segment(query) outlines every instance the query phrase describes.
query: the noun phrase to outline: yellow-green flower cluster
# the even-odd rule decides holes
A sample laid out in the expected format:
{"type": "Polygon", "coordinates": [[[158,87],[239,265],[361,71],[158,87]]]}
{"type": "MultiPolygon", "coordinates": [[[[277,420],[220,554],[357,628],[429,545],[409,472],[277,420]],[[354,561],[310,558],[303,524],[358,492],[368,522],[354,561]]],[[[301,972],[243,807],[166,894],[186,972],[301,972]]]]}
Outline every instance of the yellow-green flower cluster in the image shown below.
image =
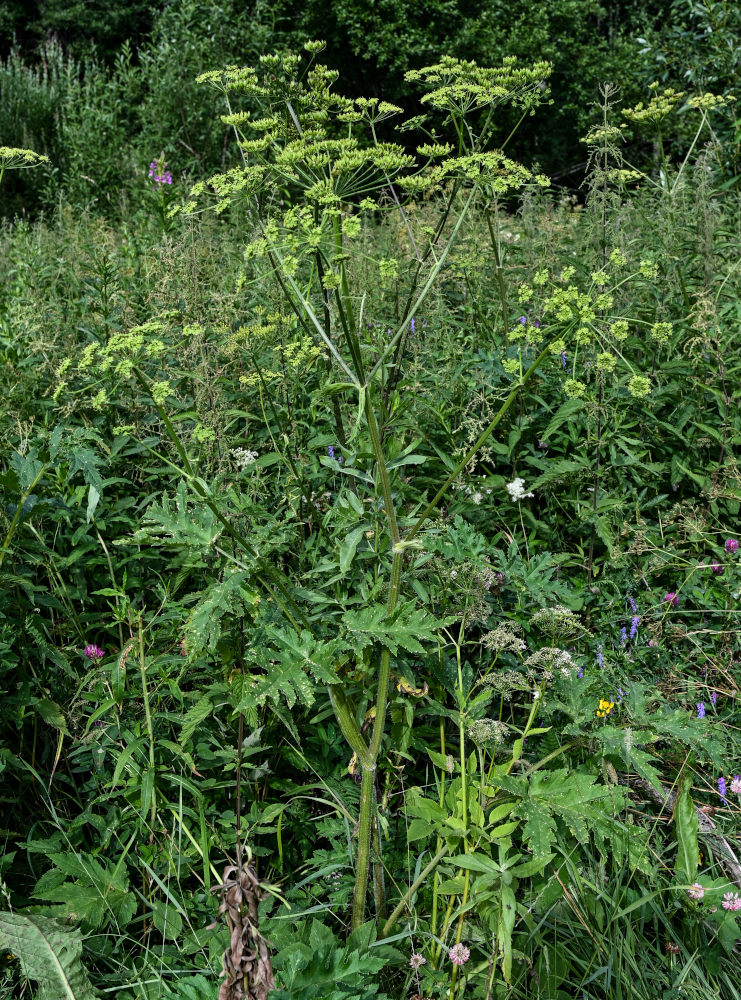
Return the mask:
{"type": "Polygon", "coordinates": [[[5,170],[10,169],[24,169],[34,167],[49,162],[49,158],[42,154],[37,153],[31,150],[23,148],[0,146],[0,178],[5,170]]]}
{"type": "Polygon", "coordinates": [[[649,85],[654,94],[646,105],[642,102],[629,109],[623,109],[623,115],[630,121],[639,125],[659,125],[681,102],[684,96],[684,92],[678,92],[671,88],[667,88],[658,94],[658,83],[649,85]]]}
{"type": "Polygon", "coordinates": [[[695,109],[706,111],[714,110],[719,107],[735,102],[736,99],[734,95],[721,96],[708,93],[691,96],[688,100],[689,106],[695,109]]]}
{"type": "Polygon", "coordinates": [[[649,394],[651,390],[651,384],[648,377],[637,374],[632,376],[628,383],[628,390],[631,395],[636,398],[642,398],[649,394]]]}
{"type": "Polygon", "coordinates": [[[672,324],[667,322],[658,322],[653,324],[650,330],[651,338],[659,344],[663,344],[668,342],[672,334],[673,330],[672,324]]]}

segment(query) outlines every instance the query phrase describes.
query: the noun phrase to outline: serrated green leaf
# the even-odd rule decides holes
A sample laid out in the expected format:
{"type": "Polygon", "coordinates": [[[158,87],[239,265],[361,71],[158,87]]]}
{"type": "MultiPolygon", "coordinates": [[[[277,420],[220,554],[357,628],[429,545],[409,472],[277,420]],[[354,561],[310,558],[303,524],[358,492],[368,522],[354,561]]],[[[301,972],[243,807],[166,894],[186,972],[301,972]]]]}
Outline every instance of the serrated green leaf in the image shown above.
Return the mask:
{"type": "Polygon", "coordinates": [[[81,963],[82,939],[79,931],[42,916],[0,912],[0,947],[19,957],[24,975],[38,984],[37,1000],[96,1000],[98,994],[91,984],[81,963]]]}

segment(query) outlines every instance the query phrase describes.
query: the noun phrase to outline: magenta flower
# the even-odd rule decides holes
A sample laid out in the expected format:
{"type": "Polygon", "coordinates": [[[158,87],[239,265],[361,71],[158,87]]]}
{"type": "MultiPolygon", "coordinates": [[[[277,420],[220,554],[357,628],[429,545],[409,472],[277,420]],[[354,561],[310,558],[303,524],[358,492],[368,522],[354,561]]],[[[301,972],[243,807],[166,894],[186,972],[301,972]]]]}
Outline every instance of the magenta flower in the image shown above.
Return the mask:
{"type": "Polygon", "coordinates": [[[679,605],[679,600],[678,595],[674,592],[667,592],[664,597],[664,602],[675,607],[679,605]]]}
{"type": "Polygon", "coordinates": [[[715,563],[711,565],[712,574],[717,575],[724,575],[724,569],[723,564],[715,563]]]}
{"type": "Polygon", "coordinates": [[[458,943],[449,950],[449,959],[456,965],[461,966],[467,962],[470,956],[470,949],[461,943],[458,943]]]}
{"type": "Polygon", "coordinates": [[[85,647],[83,654],[87,659],[95,661],[102,659],[104,655],[104,651],[95,644],[90,644],[85,647]]]}
{"type": "Polygon", "coordinates": [[[721,904],[724,909],[731,911],[736,911],[741,910],[741,898],[738,893],[733,893],[729,892],[724,894],[723,900],[721,904]]]}
{"type": "Polygon", "coordinates": [[[738,550],[739,544],[738,540],[733,538],[728,538],[725,543],[725,549],[727,553],[733,554],[738,550]]]}

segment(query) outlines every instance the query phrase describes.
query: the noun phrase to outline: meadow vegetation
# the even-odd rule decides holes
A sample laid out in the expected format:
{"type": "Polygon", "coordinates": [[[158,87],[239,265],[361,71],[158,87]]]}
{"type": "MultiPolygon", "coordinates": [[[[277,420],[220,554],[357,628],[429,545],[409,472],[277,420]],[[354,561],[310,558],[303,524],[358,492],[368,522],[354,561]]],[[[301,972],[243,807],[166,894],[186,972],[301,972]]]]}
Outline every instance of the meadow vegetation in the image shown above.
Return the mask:
{"type": "MultiPolygon", "coordinates": [[[[162,1000],[403,1000],[646,1000],[739,998],[741,749],[738,727],[741,474],[738,123],[726,42],[735,38],[735,5],[675,3],[663,32],[648,22],[642,46],[595,35],[593,65],[630,67],[620,86],[603,81],[573,115],[568,103],[589,90],[584,61],[571,99],[553,70],[562,56],[514,45],[491,64],[463,44],[475,27],[457,4],[439,51],[403,63],[390,34],[378,58],[399,101],[360,95],[329,45],[301,41],[320,5],[308,5],[291,38],[280,35],[279,5],[251,16],[253,50],[233,61],[246,24],[237,16],[204,34],[204,4],[165,9],[137,51],[110,28],[111,53],[47,43],[36,66],[17,48],[0,64],[0,197],[6,216],[0,237],[0,998],[162,1000]],[[580,146],[579,187],[552,181],[571,129],[580,146]],[[188,82],[178,95],[162,69],[188,82]],[[221,38],[218,62],[203,38],[221,38]]],[[[545,3],[531,41],[557,16],[545,3]]]]}

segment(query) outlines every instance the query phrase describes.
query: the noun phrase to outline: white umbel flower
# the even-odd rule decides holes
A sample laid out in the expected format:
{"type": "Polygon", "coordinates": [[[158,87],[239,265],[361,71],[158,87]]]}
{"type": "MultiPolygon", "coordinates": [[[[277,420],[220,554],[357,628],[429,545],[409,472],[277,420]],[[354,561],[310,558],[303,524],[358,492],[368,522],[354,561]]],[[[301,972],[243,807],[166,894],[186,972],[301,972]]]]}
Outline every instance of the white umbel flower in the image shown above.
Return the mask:
{"type": "Polygon", "coordinates": [[[529,498],[535,495],[531,492],[526,492],[524,486],[524,479],[517,477],[510,483],[506,484],[506,488],[512,501],[516,501],[518,502],[525,498],[529,498]]]}
{"type": "Polygon", "coordinates": [[[238,468],[241,470],[254,463],[258,456],[258,452],[242,448],[235,448],[230,451],[234,458],[238,468]]]}

